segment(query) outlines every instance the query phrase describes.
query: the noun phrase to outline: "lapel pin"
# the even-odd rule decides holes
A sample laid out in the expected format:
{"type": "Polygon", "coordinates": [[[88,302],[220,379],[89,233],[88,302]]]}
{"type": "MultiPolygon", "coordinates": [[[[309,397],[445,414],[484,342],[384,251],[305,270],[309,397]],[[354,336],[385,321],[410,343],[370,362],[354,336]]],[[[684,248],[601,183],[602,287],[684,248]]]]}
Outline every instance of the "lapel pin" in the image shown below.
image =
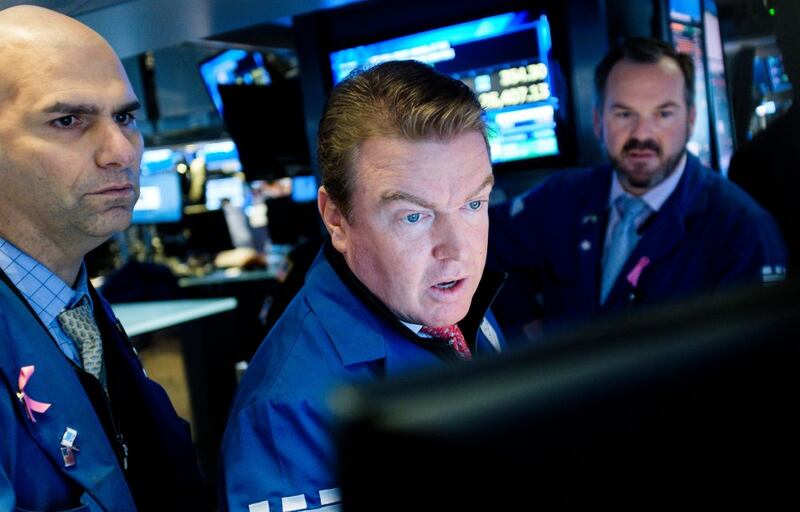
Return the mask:
{"type": "Polygon", "coordinates": [[[75,452],[81,451],[74,444],[78,434],[77,430],[67,426],[64,433],[62,436],[60,449],[65,468],[66,467],[73,467],[76,463],[75,452]]]}
{"type": "Polygon", "coordinates": [[[33,422],[37,422],[33,414],[35,412],[41,414],[45,412],[50,408],[51,404],[37,401],[28,396],[24,389],[35,371],[35,365],[30,365],[21,368],[19,373],[18,382],[19,392],[17,393],[17,397],[23,405],[29,418],[33,422]]]}
{"type": "Polygon", "coordinates": [[[598,216],[594,214],[589,214],[584,216],[582,220],[582,224],[586,224],[593,223],[591,224],[597,223],[598,219],[598,216]]]}
{"type": "Polygon", "coordinates": [[[646,266],[650,264],[650,259],[646,256],[642,256],[634,267],[631,271],[627,276],[627,280],[633,288],[637,287],[642,272],[646,266]]]}
{"type": "Polygon", "coordinates": [[[580,244],[580,246],[581,250],[585,252],[590,250],[592,245],[588,240],[583,240],[580,244]]]}
{"type": "Polygon", "coordinates": [[[75,453],[75,449],[73,448],[61,446],[60,449],[64,464],[64,466],[68,468],[76,465],[75,453]]]}

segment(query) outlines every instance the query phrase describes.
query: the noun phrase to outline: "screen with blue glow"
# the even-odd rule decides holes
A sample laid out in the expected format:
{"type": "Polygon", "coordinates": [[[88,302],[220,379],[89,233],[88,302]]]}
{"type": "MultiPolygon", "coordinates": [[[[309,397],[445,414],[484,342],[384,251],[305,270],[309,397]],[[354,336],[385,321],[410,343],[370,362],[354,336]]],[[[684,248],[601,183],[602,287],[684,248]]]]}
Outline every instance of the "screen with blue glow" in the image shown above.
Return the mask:
{"type": "Polygon", "coordinates": [[[699,0],[670,0],[669,4],[670,12],[670,18],[673,20],[688,23],[698,23],[702,21],[701,12],[702,14],[701,1],[699,0]]]}
{"type": "Polygon", "coordinates": [[[207,171],[220,171],[228,173],[238,172],[242,170],[242,166],[239,157],[238,149],[233,141],[229,140],[207,143],[202,148],[203,154],[205,158],[205,163],[207,171]]]}
{"type": "Polygon", "coordinates": [[[315,176],[311,175],[305,176],[296,176],[292,178],[292,199],[296,202],[307,202],[316,200],[318,188],[315,176]]]}
{"type": "Polygon", "coordinates": [[[205,186],[206,206],[207,210],[214,210],[219,209],[222,205],[222,201],[226,199],[235,207],[243,208],[245,205],[246,194],[244,181],[238,177],[233,176],[231,177],[217,178],[206,181],[205,186]]]}
{"type": "Polygon", "coordinates": [[[559,103],[553,84],[551,61],[552,40],[547,15],[535,16],[527,11],[506,13],[332,52],[329,57],[334,84],[338,83],[354,70],[392,60],[413,59],[428,63],[441,72],[463,81],[475,92],[485,110],[492,160],[496,163],[559,155],[560,151],[556,128],[559,103]]]}
{"type": "Polygon", "coordinates": [[[134,207],[132,222],[136,224],[149,224],[181,221],[182,214],[182,194],[179,174],[176,169],[176,163],[180,159],[180,155],[169,149],[145,150],[142,157],[140,177],[140,196],[134,207]]]}
{"type": "Polygon", "coordinates": [[[201,63],[199,67],[202,78],[214,104],[221,117],[223,113],[223,106],[222,99],[218,90],[218,85],[223,84],[256,85],[270,85],[271,77],[265,66],[263,57],[260,53],[247,51],[239,49],[229,49],[214,57],[201,63]]]}

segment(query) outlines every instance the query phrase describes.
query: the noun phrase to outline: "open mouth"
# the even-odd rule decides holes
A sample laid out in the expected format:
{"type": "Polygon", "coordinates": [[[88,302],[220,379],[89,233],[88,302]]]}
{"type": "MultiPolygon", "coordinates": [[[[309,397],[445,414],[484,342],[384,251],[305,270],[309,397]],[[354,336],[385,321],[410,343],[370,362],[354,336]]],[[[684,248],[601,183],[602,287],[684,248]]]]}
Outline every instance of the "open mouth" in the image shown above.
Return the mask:
{"type": "Polygon", "coordinates": [[[452,280],[454,281],[449,281],[436,284],[435,287],[439,289],[444,289],[442,290],[450,289],[456,286],[459,282],[459,280],[452,280]]]}

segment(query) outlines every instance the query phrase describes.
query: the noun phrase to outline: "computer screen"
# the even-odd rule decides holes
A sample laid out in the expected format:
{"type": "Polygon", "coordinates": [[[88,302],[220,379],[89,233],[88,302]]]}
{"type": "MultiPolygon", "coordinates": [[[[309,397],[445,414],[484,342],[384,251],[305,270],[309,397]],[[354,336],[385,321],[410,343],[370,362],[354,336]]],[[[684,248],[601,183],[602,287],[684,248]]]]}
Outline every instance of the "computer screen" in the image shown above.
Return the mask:
{"type": "Polygon", "coordinates": [[[312,175],[305,176],[296,176],[292,178],[292,199],[296,202],[307,202],[316,200],[318,187],[316,178],[312,175]]]}
{"type": "Polygon", "coordinates": [[[333,83],[338,83],[355,69],[391,60],[413,59],[428,63],[438,70],[463,81],[476,93],[486,112],[492,161],[497,163],[556,156],[562,154],[562,142],[558,134],[559,110],[565,101],[558,91],[565,90],[557,82],[560,76],[552,56],[552,36],[547,14],[520,9],[380,41],[367,41],[363,45],[335,50],[329,54],[333,83]]]}
{"type": "Polygon", "coordinates": [[[140,196],[134,207],[132,222],[136,224],[148,224],[174,222],[180,221],[182,216],[182,194],[180,176],[176,169],[176,164],[182,158],[180,154],[170,149],[151,149],[143,151],[140,176],[140,196]]]}
{"type": "Polygon", "coordinates": [[[715,137],[719,169],[723,174],[727,175],[728,166],[734,150],[734,130],[731,109],[728,99],[728,90],[722,40],[716,2],[712,0],[704,0],[704,11],[705,43],[709,76],[709,85],[714,127],[713,133],[715,137]]]}
{"type": "Polygon", "coordinates": [[[241,208],[245,206],[246,195],[245,184],[243,180],[236,176],[208,179],[205,184],[206,210],[215,210],[220,208],[223,200],[228,199],[233,206],[241,208]]]}
{"type": "Polygon", "coordinates": [[[260,53],[238,49],[229,49],[201,63],[199,68],[203,81],[215,107],[220,115],[223,116],[223,104],[221,96],[217,86],[234,84],[241,85],[269,85],[271,81],[271,76],[264,63],[264,58],[260,53]]]}
{"type": "Polygon", "coordinates": [[[712,166],[712,152],[710,126],[710,117],[706,82],[704,42],[703,26],[672,20],[670,26],[674,46],[681,52],[690,56],[694,64],[695,74],[695,101],[696,117],[693,132],[687,144],[687,148],[701,160],[707,166],[712,166]]]}
{"type": "Polygon", "coordinates": [[[210,142],[202,145],[200,150],[204,156],[206,169],[208,171],[220,171],[226,173],[234,173],[242,170],[242,165],[240,159],[237,145],[232,140],[222,140],[224,141],[210,142]]]}

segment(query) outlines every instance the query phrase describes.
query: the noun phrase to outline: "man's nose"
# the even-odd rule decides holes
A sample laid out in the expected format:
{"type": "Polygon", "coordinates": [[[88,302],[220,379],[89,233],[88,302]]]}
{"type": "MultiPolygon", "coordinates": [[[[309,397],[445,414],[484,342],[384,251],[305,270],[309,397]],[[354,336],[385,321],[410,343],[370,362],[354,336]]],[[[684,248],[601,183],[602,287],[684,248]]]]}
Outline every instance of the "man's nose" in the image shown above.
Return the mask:
{"type": "Polygon", "coordinates": [[[142,144],[141,135],[138,131],[126,129],[113,122],[103,123],[99,130],[98,136],[98,148],[96,154],[96,164],[101,168],[117,169],[124,168],[128,168],[133,166],[138,156],[142,144]]]}
{"type": "Polygon", "coordinates": [[[633,122],[631,137],[642,141],[653,138],[654,121],[646,116],[638,116],[633,122]]]}
{"type": "Polygon", "coordinates": [[[435,233],[434,254],[434,258],[443,260],[447,259],[458,260],[462,258],[468,244],[466,243],[467,231],[466,227],[461,220],[458,212],[456,213],[441,215],[437,216],[434,227],[435,233]]]}

